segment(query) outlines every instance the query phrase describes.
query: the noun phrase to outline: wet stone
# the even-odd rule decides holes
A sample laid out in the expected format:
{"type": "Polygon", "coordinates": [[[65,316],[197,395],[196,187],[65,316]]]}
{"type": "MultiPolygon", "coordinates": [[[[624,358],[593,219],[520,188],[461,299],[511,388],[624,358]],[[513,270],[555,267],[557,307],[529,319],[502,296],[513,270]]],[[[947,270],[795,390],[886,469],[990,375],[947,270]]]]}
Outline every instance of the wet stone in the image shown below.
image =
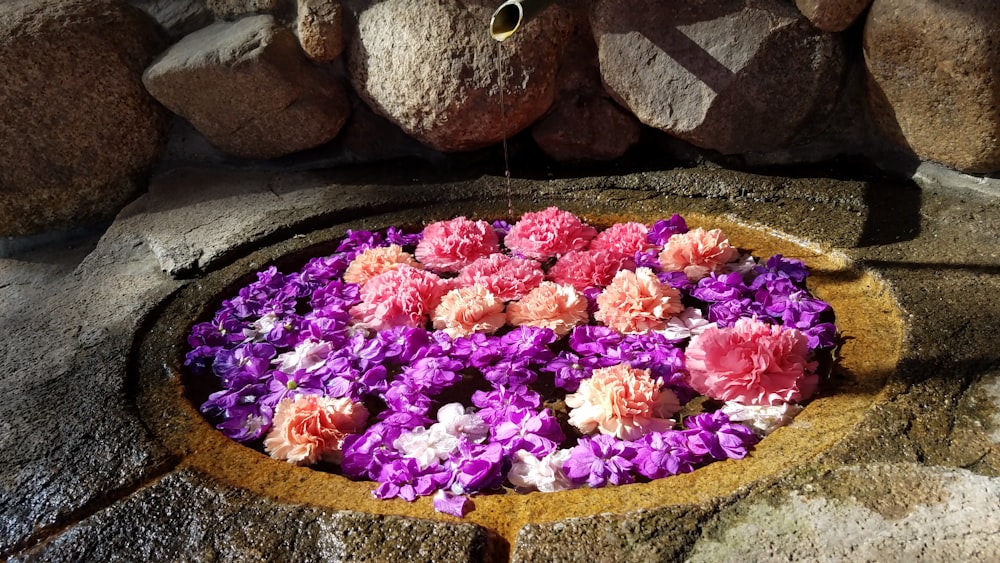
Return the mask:
{"type": "Polygon", "coordinates": [[[324,509],[298,504],[284,504],[237,489],[213,483],[195,472],[182,470],[168,475],[124,500],[81,521],[51,541],[11,561],[116,560],[126,553],[132,560],[163,561],[190,558],[194,560],[219,560],[348,561],[470,562],[482,560],[486,541],[485,530],[471,524],[454,524],[324,509]]]}

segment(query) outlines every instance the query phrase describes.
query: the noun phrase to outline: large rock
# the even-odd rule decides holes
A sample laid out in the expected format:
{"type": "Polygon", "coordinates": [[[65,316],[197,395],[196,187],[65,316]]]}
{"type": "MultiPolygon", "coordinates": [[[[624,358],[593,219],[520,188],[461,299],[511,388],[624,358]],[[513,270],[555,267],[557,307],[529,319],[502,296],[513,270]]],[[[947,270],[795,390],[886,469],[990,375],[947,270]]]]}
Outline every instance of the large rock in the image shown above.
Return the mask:
{"type": "Polygon", "coordinates": [[[811,121],[825,115],[832,106],[840,86],[843,63],[842,47],[837,37],[817,31],[791,6],[778,0],[669,3],[647,0],[597,0],[592,8],[592,26],[598,46],[601,73],[608,91],[643,122],[702,147],[726,153],[766,152],[788,147],[811,121]]]}
{"type": "Polygon", "coordinates": [[[211,23],[214,15],[207,9],[206,0],[129,0],[129,3],[143,10],[155,19],[163,28],[171,39],[175,40],[211,23]]]}
{"type": "Polygon", "coordinates": [[[249,14],[269,13],[273,13],[279,10],[282,4],[282,0],[206,0],[208,9],[219,18],[230,19],[249,14]]]}
{"type": "Polygon", "coordinates": [[[244,18],[236,22],[219,22],[189,35],[173,46],[148,68],[143,77],[146,87],[163,104],[192,123],[209,141],[227,153],[248,158],[273,158],[320,145],[335,137],[349,114],[349,104],[343,87],[307,61],[291,31],[278,25],[270,14],[244,18]]]}
{"type": "Polygon", "coordinates": [[[864,11],[870,4],[872,0],[795,0],[796,5],[802,14],[808,18],[812,24],[823,31],[834,32],[842,31],[849,27],[864,11]]]}
{"type": "Polygon", "coordinates": [[[0,2],[0,107],[4,116],[0,120],[0,236],[20,236],[109,218],[142,188],[142,178],[158,155],[162,144],[163,112],[143,88],[140,79],[143,68],[163,45],[155,23],[139,10],[112,0],[16,0],[0,2]]]}
{"type": "Polygon", "coordinates": [[[875,0],[866,23],[864,37],[865,58],[869,74],[869,99],[874,118],[884,132],[897,143],[910,148],[919,156],[971,173],[986,173],[1000,170],[1000,42],[997,31],[1000,27],[1000,10],[994,0],[875,0]]]}
{"type": "Polygon", "coordinates": [[[577,12],[577,24],[565,50],[557,77],[558,96],[550,111],[531,130],[532,136],[540,148],[553,159],[561,161],[592,160],[612,160],[621,156],[639,139],[641,125],[635,118],[612,101],[602,86],[597,60],[597,51],[584,8],[577,12]]]}
{"type": "Polygon", "coordinates": [[[486,0],[425,0],[414,10],[415,3],[409,0],[387,0],[355,8],[354,27],[348,47],[348,69],[355,91],[376,111],[422,142],[442,151],[464,151],[491,145],[527,127],[544,113],[552,103],[556,92],[555,80],[561,46],[571,27],[571,17],[564,8],[555,4],[499,45],[488,35],[487,24],[498,2],[486,0]],[[498,81],[498,63],[503,66],[503,94],[498,81]]]}
{"type": "Polygon", "coordinates": [[[310,59],[319,62],[330,62],[337,58],[343,51],[343,8],[338,0],[298,0],[297,5],[296,31],[303,50],[310,59]]]}

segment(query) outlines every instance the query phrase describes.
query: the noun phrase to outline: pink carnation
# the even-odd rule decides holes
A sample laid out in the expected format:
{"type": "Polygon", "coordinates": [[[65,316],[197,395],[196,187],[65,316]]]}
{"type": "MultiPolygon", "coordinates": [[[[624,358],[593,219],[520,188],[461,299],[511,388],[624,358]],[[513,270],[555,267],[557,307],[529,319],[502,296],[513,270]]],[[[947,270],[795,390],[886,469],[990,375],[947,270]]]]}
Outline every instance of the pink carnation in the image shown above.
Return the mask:
{"type": "Polygon", "coordinates": [[[479,259],[462,269],[456,280],[460,286],[482,285],[488,289],[501,300],[506,301],[521,299],[530,291],[535,288],[543,281],[545,274],[538,262],[530,259],[512,258],[500,253],[496,253],[479,259]]]}
{"type": "Polygon", "coordinates": [[[343,276],[343,280],[348,283],[363,285],[369,280],[389,270],[398,269],[401,264],[405,264],[420,269],[424,267],[415,260],[411,254],[402,251],[401,247],[397,245],[391,245],[386,247],[376,247],[368,248],[352,260],[343,276]]]}
{"type": "Polygon", "coordinates": [[[624,270],[618,272],[612,282],[597,296],[597,310],[594,318],[620,333],[635,333],[653,330],[662,330],[666,325],[666,320],[684,309],[679,291],[671,286],[661,283],[650,268],[638,268],[635,272],[624,270]]]}
{"type": "Polygon", "coordinates": [[[499,240],[493,227],[487,221],[473,221],[461,216],[451,220],[432,223],[425,227],[422,238],[415,250],[415,257],[430,270],[440,272],[454,272],[482,257],[499,252],[499,240]]]}
{"type": "Polygon", "coordinates": [[[634,222],[617,223],[597,235],[590,243],[590,250],[605,250],[624,258],[633,258],[637,252],[641,252],[650,247],[647,237],[648,229],[645,224],[634,222]]]}
{"type": "Polygon", "coordinates": [[[453,338],[470,334],[476,332],[493,333],[505,324],[504,302],[498,298],[483,286],[475,285],[451,290],[445,294],[435,311],[433,318],[433,328],[442,329],[453,338]]]}
{"type": "Polygon", "coordinates": [[[358,432],[364,428],[369,413],[361,403],[354,403],[348,398],[332,398],[316,395],[297,395],[293,401],[288,398],[282,399],[276,407],[272,427],[264,441],[265,450],[274,458],[298,465],[311,465],[320,460],[339,462],[342,442],[347,434],[358,432]]]}
{"type": "Polygon", "coordinates": [[[661,389],[661,383],[651,378],[649,370],[634,369],[627,364],[619,364],[611,367],[595,369],[591,377],[582,381],[577,392],[566,396],[565,403],[572,409],[569,414],[569,422],[585,434],[596,431],[625,440],[635,440],[652,431],[660,432],[671,429],[675,423],[669,418],[679,411],[680,405],[677,396],[669,389],[661,389]]]}
{"type": "Polygon", "coordinates": [[[597,233],[594,228],[584,223],[571,213],[552,206],[542,211],[525,213],[517,223],[511,227],[505,239],[505,246],[528,257],[540,260],[561,255],[573,250],[582,250],[597,233]]]}
{"type": "Polygon", "coordinates": [[[807,398],[814,392],[818,383],[818,377],[814,372],[817,363],[808,361],[809,350],[807,337],[796,329],[767,324],[755,319],[741,318],[730,328],[711,328],[693,338],[685,353],[690,385],[699,393],[721,401],[734,401],[747,405],[778,405],[789,402],[797,402],[807,398]]]}
{"type": "Polygon", "coordinates": [[[722,271],[725,264],[738,258],[738,250],[730,245],[728,238],[718,229],[706,231],[700,227],[684,233],[671,235],[659,256],[660,264],[665,271],[683,271],[691,281],[697,281],[709,275],[709,273],[722,271]]]}
{"type": "Polygon", "coordinates": [[[549,269],[548,278],[556,283],[570,285],[579,291],[592,287],[603,287],[611,283],[617,273],[623,266],[624,257],[606,250],[586,250],[584,251],[571,251],[559,257],[555,264],[549,269]]]}
{"type": "Polygon", "coordinates": [[[360,290],[361,303],[351,308],[350,312],[355,321],[374,330],[381,330],[397,326],[422,327],[439,303],[443,290],[441,279],[435,274],[402,264],[398,269],[388,271],[369,280],[360,290]]]}
{"type": "Polygon", "coordinates": [[[585,297],[570,286],[557,284],[550,282],[544,282],[519,301],[513,301],[508,305],[507,318],[511,325],[516,326],[526,325],[552,329],[558,336],[564,336],[578,324],[588,323],[588,303],[585,297]]]}

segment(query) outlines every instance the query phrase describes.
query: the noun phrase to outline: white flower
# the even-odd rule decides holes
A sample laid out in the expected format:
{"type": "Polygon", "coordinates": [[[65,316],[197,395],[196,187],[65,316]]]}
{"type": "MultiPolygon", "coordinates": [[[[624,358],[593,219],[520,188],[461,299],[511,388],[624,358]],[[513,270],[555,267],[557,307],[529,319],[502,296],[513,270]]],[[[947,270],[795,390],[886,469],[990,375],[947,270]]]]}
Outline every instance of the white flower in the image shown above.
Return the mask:
{"type": "Polygon", "coordinates": [[[444,427],[438,424],[434,424],[430,428],[418,427],[412,431],[401,434],[393,443],[393,447],[406,457],[416,459],[422,470],[437,462],[446,460],[449,456],[459,445],[459,438],[444,431],[444,427]]]}
{"type": "Polygon", "coordinates": [[[279,318],[277,314],[273,312],[269,312],[250,324],[249,328],[244,328],[243,333],[246,341],[263,342],[266,336],[275,326],[278,322],[279,318]]]}
{"type": "Polygon", "coordinates": [[[732,422],[739,422],[750,428],[761,437],[766,436],[778,428],[790,424],[794,418],[804,408],[798,404],[788,403],[772,406],[751,406],[731,401],[725,403],[720,410],[727,415],[732,422]]]}
{"type": "Polygon", "coordinates": [[[465,436],[470,442],[481,443],[488,437],[490,428],[478,414],[467,412],[466,408],[460,403],[451,403],[438,408],[438,423],[431,427],[441,426],[441,430],[458,438],[465,436]]]}
{"type": "Polygon", "coordinates": [[[536,489],[542,492],[551,492],[573,488],[573,484],[565,474],[563,470],[563,465],[570,457],[572,449],[557,449],[540,460],[532,454],[523,450],[519,450],[514,453],[514,461],[507,478],[519,489],[536,489]]]}
{"type": "Polygon", "coordinates": [[[698,308],[689,307],[677,315],[672,317],[668,320],[665,328],[659,332],[664,335],[667,339],[674,340],[679,340],[695,336],[710,328],[717,327],[716,323],[706,320],[701,312],[698,308]]]}
{"type": "Polygon", "coordinates": [[[306,340],[298,345],[293,351],[284,353],[278,356],[273,362],[278,365],[279,370],[288,374],[292,374],[301,369],[311,372],[315,371],[324,365],[328,356],[334,350],[329,342],[310,340],[306,340]]]}

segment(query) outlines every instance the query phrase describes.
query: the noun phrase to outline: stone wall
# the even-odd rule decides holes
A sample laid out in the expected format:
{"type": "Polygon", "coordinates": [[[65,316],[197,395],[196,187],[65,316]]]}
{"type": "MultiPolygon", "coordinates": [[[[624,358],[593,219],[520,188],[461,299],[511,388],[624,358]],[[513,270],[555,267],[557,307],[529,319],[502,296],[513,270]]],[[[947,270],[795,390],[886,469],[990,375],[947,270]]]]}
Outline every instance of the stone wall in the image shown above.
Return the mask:
{"type": "Polygon", "coordinates": [[[993,0],[720,0],[714,2],[638,0],[560,0],[501,44],[490,38],[486,26],[499,0],[12,0],[0,4],[0,97],[0,237],[29,235],[108,219],[141,190],[153,169],[191,162],[210,165],[252,163],[323,166],[414,157],[448,163],[515,137],[541,158],[559,162],[614,161],[638,145],[670,165],[685,155],[743,166],[815,163],[843,156],[860,157],[899,170],[898,162],[932,161],[964,173],[992,175],[1000,171],[1000,16],[993,0]]]}

